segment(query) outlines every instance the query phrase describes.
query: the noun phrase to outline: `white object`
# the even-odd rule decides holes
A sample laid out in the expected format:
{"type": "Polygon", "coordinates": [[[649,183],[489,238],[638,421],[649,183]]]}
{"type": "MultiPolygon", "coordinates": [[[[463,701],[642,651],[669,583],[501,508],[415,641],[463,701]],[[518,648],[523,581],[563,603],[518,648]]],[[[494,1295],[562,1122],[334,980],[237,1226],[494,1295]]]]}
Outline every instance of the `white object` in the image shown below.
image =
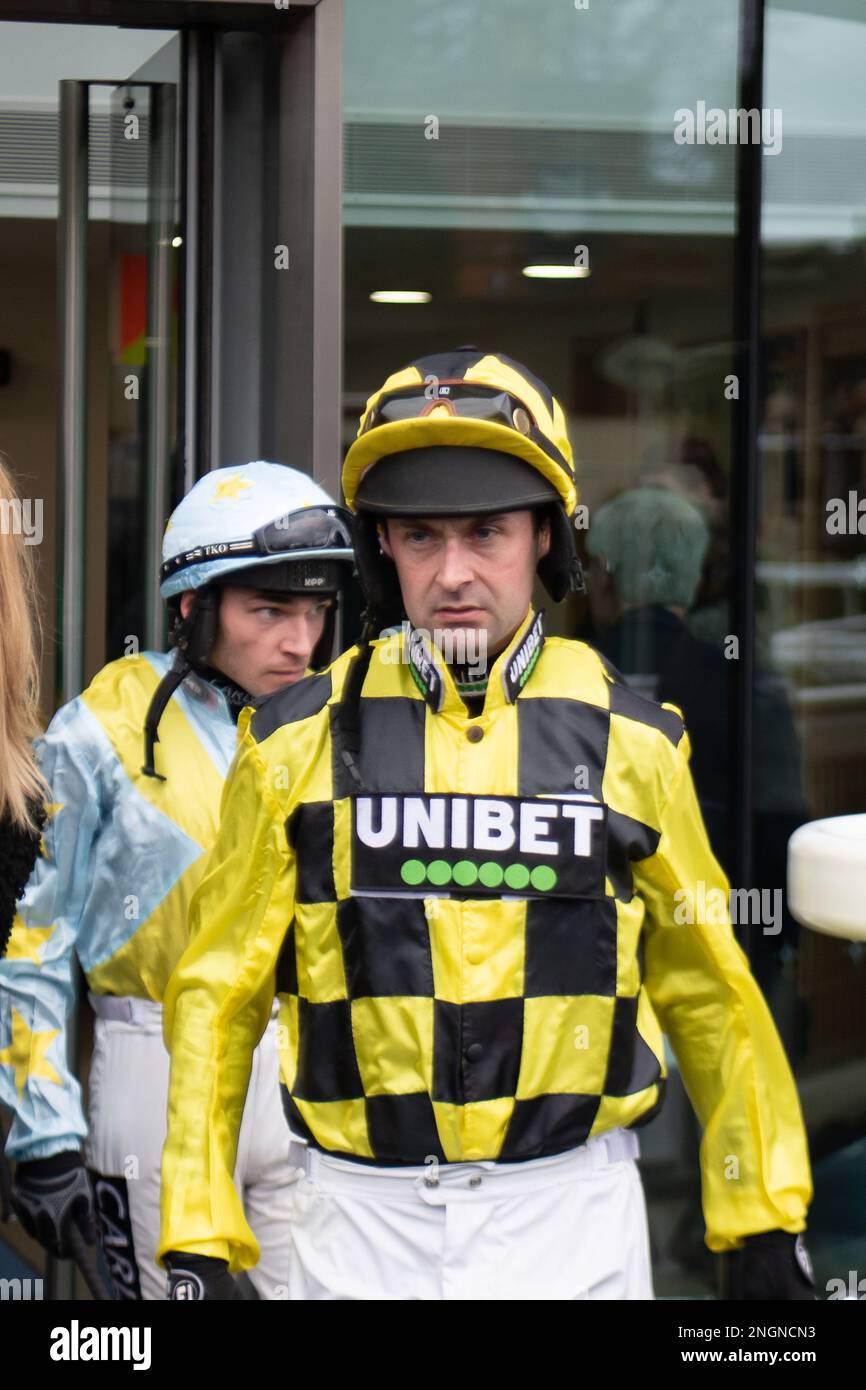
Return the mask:
{"type": "MultiPolygon", "coordinates": [[[[154,1261],[160,1230],[160,1198],[161,1156],[166,1134],[169,1058],[163,1042],[161,1005],[149,1001],[96,997],[97,1010],[89,1085],[90,1132],[86,1147],[87,1166],[110,1181],[96,1184],[98,1205],[111,1224],[105,1249],[117,1298],[129,1298],[137,1281],[143,1300],[165,1300],[167,1275],[154,1261]]],[[[289,1246],[289,1224],[299,1170],[288,1161],[291,1136],[282,1109],[278,1083],[277,1020],[273,1016],[255,1052],[239,1139],[235,1179],[250,1224],[261,1246],[260,1262],[248,1274],[261,1299],[285,1299],[289,1246]]]]}
{"type": "Polygon", "coordinates": [[[398,1168],[360,1164],[308,1149],[293,1208],[289,1295],[291,1300],[651,1300],[653,1296],[645,1199],[637,1164],[637,1135],[617,1129],[563,1155],[515,1163],[467,1162],[398,1168]]]}
{"type": "Polygon", "coordinates": [[[788,849],[788,907],[793,916],[804,925],[828,934],[854,940],[866,940],[866,813],[817,820],[799,827],[790,838],[788,849]]]}

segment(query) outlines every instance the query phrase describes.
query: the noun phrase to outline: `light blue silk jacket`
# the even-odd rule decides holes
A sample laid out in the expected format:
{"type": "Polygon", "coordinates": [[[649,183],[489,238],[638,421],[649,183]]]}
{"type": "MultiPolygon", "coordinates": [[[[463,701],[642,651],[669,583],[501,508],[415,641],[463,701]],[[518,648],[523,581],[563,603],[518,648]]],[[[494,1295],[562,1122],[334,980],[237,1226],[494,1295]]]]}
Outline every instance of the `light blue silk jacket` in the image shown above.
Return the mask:
{"type": "Polygon", "coordinates": [[[6,956],[0,963],[0,1102],[14,1113],[6,1151],[15,1160],[36,1159],[79,1146],[86,1133],[80,1086],[69,1064],[69,1028],[75,997],[76,956],[91,992],[161,1000],[169,975],[187,943],[187,907],[216,834],[223,783],[235,750],[237,729],[224,692],[191,674],[172,697],[160,722],[155,764],[165,782],[142,774],[144,720],[153,693],[170,664],[171,655],[146,652],[107,664],[84,692],[59,710],[36,746],[40,764],[52,793],[39,857],[19,906],[6,956]]]}

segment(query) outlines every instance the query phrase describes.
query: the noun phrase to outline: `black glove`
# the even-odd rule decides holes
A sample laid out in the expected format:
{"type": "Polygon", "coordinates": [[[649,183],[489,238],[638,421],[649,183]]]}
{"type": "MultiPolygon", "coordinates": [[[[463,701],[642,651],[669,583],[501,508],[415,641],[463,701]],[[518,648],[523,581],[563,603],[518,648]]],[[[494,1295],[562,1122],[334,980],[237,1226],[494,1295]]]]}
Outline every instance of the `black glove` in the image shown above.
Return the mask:
{"type": "Polygon", "coordinates": [[[227,1261],[211,1257],[174,1251],[169,1251],[164,1258],[168,1271],[168,1287],[167,1296],[170,1301],[241,1300],[241,1294],[234,1278],[230,1275],[227,1261]]]}
{"type": "Polygon", "coordinates": [[[811,1262],[801,1235],[794,1235],[778,1229],[746,1237],[742,1249],[721,1253],[721,1298],[731,1300],[759,1300],[764,1301],[787,1300],[815,1300],[817,1296],[811,1262]]]}
{"type": "Polygon", "coordinates": [[[96,1245],[97,1235],[94,1196],[89,1176],[80,1153],[76,1151],[65,1151],[47,1158],[24,1161],[17,1164],[11,1196],[12,1208],[25,1231],[42,1245],[48,1253],[61,1258],[72,1258],[74,1254],[70,1233],[75,1227],[88,1245],[96,1245]]]}

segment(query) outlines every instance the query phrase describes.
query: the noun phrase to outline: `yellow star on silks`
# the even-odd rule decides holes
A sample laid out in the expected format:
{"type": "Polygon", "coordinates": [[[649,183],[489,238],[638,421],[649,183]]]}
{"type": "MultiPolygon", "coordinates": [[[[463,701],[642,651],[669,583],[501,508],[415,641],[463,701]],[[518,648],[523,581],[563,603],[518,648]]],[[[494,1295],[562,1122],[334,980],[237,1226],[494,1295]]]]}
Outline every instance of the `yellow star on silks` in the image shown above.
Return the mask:
{"type": "MultiPolygon", "coordinates": [[[[66,803],[48,803],[45,805],[46,819],[46,824],[61,810],[66,803]]],[[[43,835],[40,840],[40,847],[39,852],[41,857],[47,858],[47,852],[43,835]]]]}
{"type": "Polygon", "coordinates": [[[250,482],[236,476],[219,483],[216,487],[213,496],[213,500],[216,501],[228,499],[235,500],[242,489],[246,489],[252,486],[250,482]]]}
{"type": "Polygon", "coordinates": [[[16,913],[10,935],[5,959],[10,961],[17,960],[29,960],[40,967],[43,963],[41,952],[56,929],[57,924],[46,927],[29,927],[17,913],[16,913]]]}
{"type": "Polygon", "coordinates": [[[12,1040],[10,1045],[0,1050],[0,1065],[14,1067],[16,1091],[21,1095],[28,1080],[43,1079],[62,1085],[62,1080],[45,1055],[48,1047],[59,1034],[59,1030],[32,1031],[24,1018],[13,1006],[12,1011],[12,1040]]]}

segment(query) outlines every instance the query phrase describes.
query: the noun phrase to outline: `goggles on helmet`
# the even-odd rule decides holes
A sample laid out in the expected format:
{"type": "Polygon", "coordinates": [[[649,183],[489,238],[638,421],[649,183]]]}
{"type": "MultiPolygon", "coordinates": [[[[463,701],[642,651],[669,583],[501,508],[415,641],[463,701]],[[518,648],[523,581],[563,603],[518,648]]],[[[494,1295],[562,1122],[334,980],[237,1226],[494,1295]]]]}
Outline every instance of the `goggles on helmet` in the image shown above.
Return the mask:
{"type": "Polygon", "coordinates": [[[506,392],[457,379],[432,379],[427,387],[413,386],[391,394],[377,402],[364,418],[359,431],[359,437],[376,427],[388,423],[445,414],[501,424],[527,437],[537,432],[535,422],[529,410],[518,398],[506,392]]]}
{"type": "Polygon", "coordinates": [[[160,578],[161,582],[182,570],[205,561],[250,556],[264,557],[310,551],[314,551],[323,558],[335,555],[346,559],[344,552],[352,548],[351,520],[345,509],[335,507],[310,507],[289,513],[257,529],[249,539],[204,544],[170,558],[161,565],[160,578]]]}

